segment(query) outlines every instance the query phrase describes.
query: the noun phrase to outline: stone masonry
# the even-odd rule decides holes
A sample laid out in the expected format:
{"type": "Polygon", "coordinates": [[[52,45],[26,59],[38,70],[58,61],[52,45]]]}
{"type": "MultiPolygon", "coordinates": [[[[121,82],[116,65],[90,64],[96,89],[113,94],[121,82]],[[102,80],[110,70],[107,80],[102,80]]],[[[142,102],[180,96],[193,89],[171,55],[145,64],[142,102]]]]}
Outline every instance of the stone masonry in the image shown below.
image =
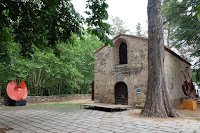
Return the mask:
{"type": "MultiPolygon", "coordinates": [[[[42,103],[57,102],[63,102],[77,100],[84,100],[91,99],[91,95],[89,94],[85,95],[74,95],[58,96],[28,96],[26,99],[26,103],[29,104],[42,103]]],[[[8,98],[0,98],[0,106],[7,105],[8,105],[8,98]]]]}
{"type": "MultiPolygon", "coordinates": [[[[126,84],[128,92],[128,105],[134,105],[143,106],[145,101],[146,95],[147,84],[148,76],[148,38],[143,37],[139,37],[131,35],[120,34],[113,39],[114,47],[108,46],[107,47],[103,46],[95,52],[95,68],[94,91],[94,98],[95,102],[108,103],[115,104],[115,85],[120,82],[122,82],[126,84]],[[127,47],[127,64],[119,64],[119,48],[122,43],[126,43],[127,47]]],[[[169,92],[172,104],[179,104],[184,97],[182,90],[183,77],[181,71],[181,70],[185,70],[186,66],[190,69],[191,64],[185,60],[169,49],[165,47],[165,68],[166,82],[167,88],[169,92]]]]}

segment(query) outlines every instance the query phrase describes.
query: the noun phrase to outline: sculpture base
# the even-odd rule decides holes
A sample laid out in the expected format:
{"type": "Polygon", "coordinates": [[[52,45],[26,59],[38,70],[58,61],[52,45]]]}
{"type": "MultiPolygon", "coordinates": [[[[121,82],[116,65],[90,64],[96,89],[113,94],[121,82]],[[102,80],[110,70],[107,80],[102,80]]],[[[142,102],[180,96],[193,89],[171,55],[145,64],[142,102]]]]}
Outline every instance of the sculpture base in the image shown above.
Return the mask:
{"type": "Polygon", "coordinates": [[[9,98],[8,104],[9,102],[9,106],[25,106],[26,104],[26,100],[17,101],[10,99],[9,98]]]}
{"type": "Polygon", "coordinates": [[[183,100],[183,109],[197,110],[197,101],[195,100],[183,100]]]}

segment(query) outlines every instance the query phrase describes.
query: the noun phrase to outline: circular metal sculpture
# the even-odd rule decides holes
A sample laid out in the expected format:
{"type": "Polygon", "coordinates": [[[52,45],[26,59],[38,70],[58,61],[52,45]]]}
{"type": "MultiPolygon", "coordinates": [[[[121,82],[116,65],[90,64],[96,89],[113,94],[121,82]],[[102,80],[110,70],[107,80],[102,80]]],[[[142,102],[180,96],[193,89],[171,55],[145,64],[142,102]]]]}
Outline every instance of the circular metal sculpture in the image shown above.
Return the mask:
{"type": "Polygon", "coordinates": [[[17,84],[16,81],[12,81],[8,83],[6,90],[8,95],[12,100],[19,101],[23,100],[27,97],[28,91],[25,83],[22,79],[21,81],[20,88],[17,84]]]}

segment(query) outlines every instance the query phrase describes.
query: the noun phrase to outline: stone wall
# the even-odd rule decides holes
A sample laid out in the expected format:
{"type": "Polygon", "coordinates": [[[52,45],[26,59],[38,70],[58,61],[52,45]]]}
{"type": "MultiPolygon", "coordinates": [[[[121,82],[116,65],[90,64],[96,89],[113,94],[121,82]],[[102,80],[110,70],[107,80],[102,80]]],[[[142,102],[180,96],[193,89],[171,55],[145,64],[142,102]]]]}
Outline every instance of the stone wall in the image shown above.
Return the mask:
{"type": "Polygon", "coordinates": [[[0,106],[7,105],[7,99],[5,98],[0,98],[0,106]]]}
{"type": "Polygon", "coordinates": [[[147,80],[148,69],[147,52],[147,48],[148,50],[147,44],[148,40],[147,39],[143,39],[136,37],[121,36],[113,40],[114,44],[114,47],[104,47],[97,52],[95,54],[95,79],[94,83],[95,83],[94,89],[95,87],[94,96],[95,102],[110,103],[115,103],[115,89],[114,89],[117,82],[123,82],[127,85],[128,91],[128,104],[130,105],[143,104],[145,101],[146,96],[147,80]],[[119,46],[124,41],[127,45],[128,60],[128,64],[119,64],[119,50],[118,52],[119,46]],[[141,89],[141,93],[137,93],[137,89],[141,89]]]}
{"type": "MultiPolygon", "coordinates": [[[[87,95],[76,95],[60,96],[28,96],[26,99],[27,104],[32,103],[41,103],[56,102],[62,102],[76,100],[82,100],[91,99],[91,95],[89,94],[87,95]]],[[[7,99],[3,98],[0,98],[0,106],[5,105],[7,105],[7,99]]]]}
{"type": "MultiPolygon", "coordinates": [[[[128,104],[130,105],[143,106],[145,102],[148,76],[148,39],[146,38],[127,35],[119,35],[113,39],[114,47],[107,46],[107,47],[104,46],[95,52],[95,64],[94,95],[94,101],[102,103],[110,103],[115,104],[115,87],[116,83],[120,82],[124,82],[127,86],[128,90],[128,104]],[[119,64],[119,46],[122,42],[127,44],[128,64],[119,64]],[[141,93],[137,93],[137,89],[141,89],[141,93]]],[[[167,88],[169,92],[171,101],[173,105],[180,103],[180,100],[184,98],[184,93],[183,95],[182,89],[183,77],[181,71],[185,69],[186,66],[190,68],[190,64],[170,50],[165,47],[165,59],[164,66],[165,64],[166,84],[167,88]]]]}
{"type": "Polygon", "coordinates": [[[170,95],[170,99],[172,104],[175,105],[181,103],[185,96],[182,90],[182,86],[184,79],[183,75],[181,71],[181,70],[185,70],[187,66],[189,69],[189,73],[191,73],[190,64],[187,63],[181,60],[180,59],[179,57],[174,55],[170,52],[166,50],[165,51],[165,60],[164,64],[165,72],[166,86],[170,95]]]}

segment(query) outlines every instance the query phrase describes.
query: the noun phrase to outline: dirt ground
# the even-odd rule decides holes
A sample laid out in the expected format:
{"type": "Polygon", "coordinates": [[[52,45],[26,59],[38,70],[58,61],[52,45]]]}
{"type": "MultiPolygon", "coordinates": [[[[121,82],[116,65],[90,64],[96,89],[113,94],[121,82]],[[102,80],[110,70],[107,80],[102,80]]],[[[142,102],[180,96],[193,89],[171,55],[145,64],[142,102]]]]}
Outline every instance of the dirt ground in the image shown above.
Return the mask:
{"type": "MultiPolygon", "coordinates": [[[[181,103],[180,105],[174,106],[175,110],[183,117],[179,118],[167,118],[167,119],[168,120],[171,121],[176,120],[191,119],[195,120],[200,121],[200,104],[198,104],[198,107],[196,111],[191,110],[183,109],[183,105],[181,103]]],[[[134,111],[133,112],[129,112],[129,115],[133,117],[136,117],[142,119],[150,119],[148,118],[143,118],[139,117],[139,112],[140,114],[141,109],[134,109],[134,111]]],[[[71,104],[76,103],[74,104],[79,103],[94,103],[93,101],[89,100],[76,100],[74,101],[61,102],[64,103],[73,103],[71,104]]],[[[166,119],[165,119],[153,118],[154,120],[158,121],[162,121],[166,120],[166,119]]],[[[151,120],[153,119],[151,118],[150,118],[151,120]]]]}
{"type": "Polygon", "coordinates": [[[195,111],[191,110],[183,109],[183,105],[181,103],[180,105],[174,106],[175,110],[183,117],[179,118],[164,118],[166,119],[160,118],[143,118],[139,116],[139,115],[141,111],[141,109],[134,109],[134,111],[130,112],[128,112],[131,117],[135,118],[148,120],[152,120],[152,119],[156,121],[164,121],[168,120],[166,121],[182,120],[187,119],[191,119],[195,120],[200,121],[200,104],[198,104],[198,109],[195,111]]]}
{"type": "Polygon", "coordinates": [[[179,105],[178,105],[174,107],[178,113],[179,112],[184,118],[194,119],[200,121],[200,104],[198,104],[197,110],[194,111],[192,110],[183,109],[183,105],[181,104],[179,105]]]}
{"type": "Polygon", "coordinates": [[[7,128],[0,128],[0,133],[5,133],[5,131],[8,131],[13,129],[9,127],[5,127],[7,128]]]}

